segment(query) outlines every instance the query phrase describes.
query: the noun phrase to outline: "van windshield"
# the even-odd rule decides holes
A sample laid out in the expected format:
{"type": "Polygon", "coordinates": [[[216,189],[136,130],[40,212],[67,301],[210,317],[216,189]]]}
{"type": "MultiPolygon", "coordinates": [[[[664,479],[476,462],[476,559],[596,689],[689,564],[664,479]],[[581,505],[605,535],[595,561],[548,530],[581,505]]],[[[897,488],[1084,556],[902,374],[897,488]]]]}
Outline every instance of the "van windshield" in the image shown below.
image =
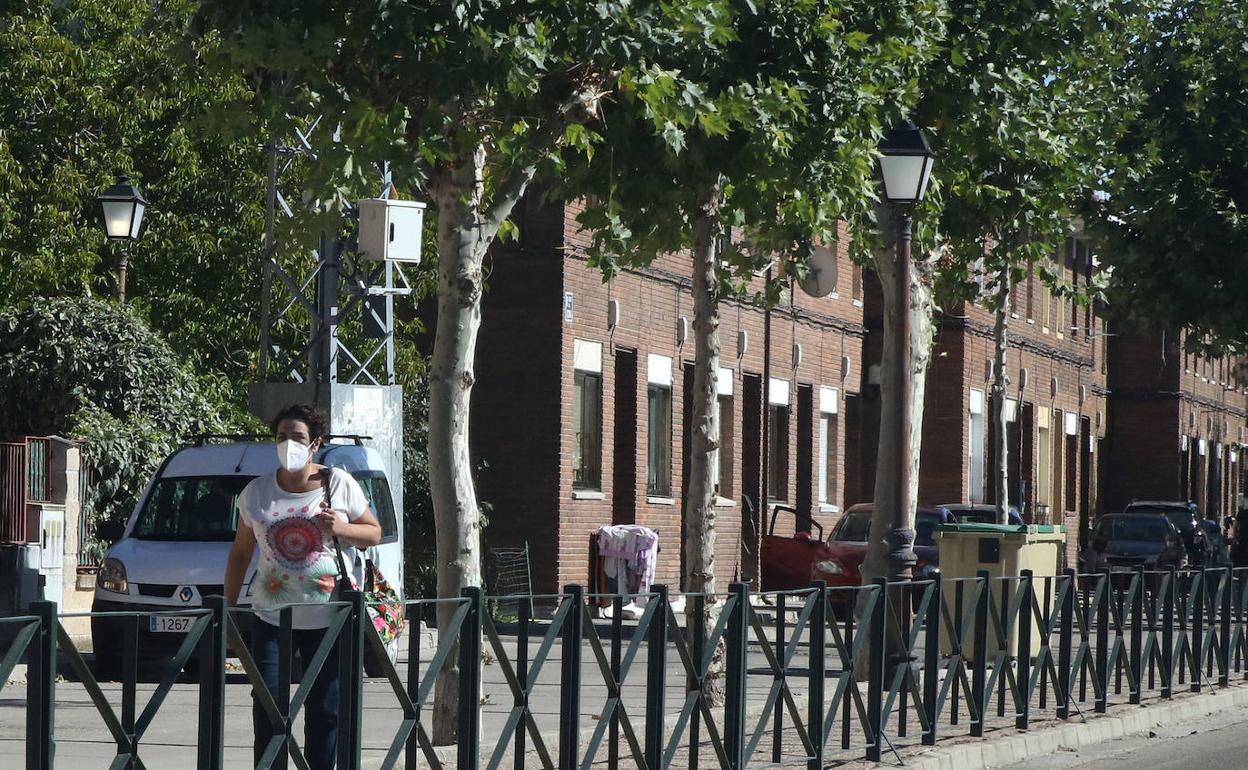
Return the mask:
{"type": "Polygon", "coordinates": [[[161,479],[154,484],[138,517],[132,537],[145,540],[172,541],[230,541],[234,540],[237,502],[238,495],[253,478],[245,476],[227,476],[223,477],[193,477],[161,479]]]}
{"type": "MultiPolygon", "coordinates": [[[[138,517],[132,536],[144,540],[173,541],[233,541],[236,532],[238,495],[253,477],[232,475],[220,477],[194,477],[164,478],[155,483],[138,517]]],[[[384,542],[394,542],[397,538],[397,523],[390,487],[382,472],[357,471],[352,474],[360,484],[372,510],[381,524],[384,542]]]]}

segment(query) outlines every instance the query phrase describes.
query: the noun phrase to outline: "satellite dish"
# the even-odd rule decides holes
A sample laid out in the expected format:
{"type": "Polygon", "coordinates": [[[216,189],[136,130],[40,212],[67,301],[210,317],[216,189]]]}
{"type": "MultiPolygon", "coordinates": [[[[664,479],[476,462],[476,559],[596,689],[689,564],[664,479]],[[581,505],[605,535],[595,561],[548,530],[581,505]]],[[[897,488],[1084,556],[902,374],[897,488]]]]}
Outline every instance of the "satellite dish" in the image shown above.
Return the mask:
{"type": "Polygon", "coordinates": [[[824,297],[835,291],[837,279],[837,258],[834,249],[825,246],[815,245],[809,259],[807,275],[799,281],[799,285],[805,293],[814,297],[824,297]]]}

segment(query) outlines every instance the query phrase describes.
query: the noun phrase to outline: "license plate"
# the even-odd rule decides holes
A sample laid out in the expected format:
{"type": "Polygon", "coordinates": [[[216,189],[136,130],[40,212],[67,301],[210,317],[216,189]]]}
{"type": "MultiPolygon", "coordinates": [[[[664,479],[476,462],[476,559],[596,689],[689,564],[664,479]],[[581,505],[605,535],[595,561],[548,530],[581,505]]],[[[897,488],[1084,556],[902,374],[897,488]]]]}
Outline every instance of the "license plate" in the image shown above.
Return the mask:
{"type": "Polygon", "coordinates": [[[186,633],[190,628],[194,621],[194,616],[179,616],[153,615],[149,617],[149,628],[152,633],[186,633]]]}

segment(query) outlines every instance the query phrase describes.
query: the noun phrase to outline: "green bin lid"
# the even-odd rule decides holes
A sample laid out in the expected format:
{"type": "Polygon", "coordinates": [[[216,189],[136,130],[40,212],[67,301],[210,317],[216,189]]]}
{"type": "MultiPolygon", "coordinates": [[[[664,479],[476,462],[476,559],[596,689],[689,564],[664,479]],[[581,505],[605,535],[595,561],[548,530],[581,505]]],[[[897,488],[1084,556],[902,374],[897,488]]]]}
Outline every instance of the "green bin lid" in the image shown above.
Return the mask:
{"type": "Polygon", "coordinates": [[[1010,534],[1046,534],[1064,532],[1064,525],[1007,525],[983,523],[946,523],[939,526],[939,531],[944,532],[974,533],[1003,535],[1010,534]]]}

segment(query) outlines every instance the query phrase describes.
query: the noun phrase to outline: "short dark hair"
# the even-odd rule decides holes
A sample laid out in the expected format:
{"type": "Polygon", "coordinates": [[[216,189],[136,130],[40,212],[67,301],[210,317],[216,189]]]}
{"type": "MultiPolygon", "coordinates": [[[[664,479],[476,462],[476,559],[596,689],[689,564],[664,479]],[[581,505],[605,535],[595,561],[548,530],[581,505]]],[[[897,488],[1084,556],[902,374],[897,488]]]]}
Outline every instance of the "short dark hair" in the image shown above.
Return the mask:
{"type": "Polygon", "coordinates": [[[279,424],[286,420],[296,420],[304,423],[308,428],[310,441],[327,438],[327,422],[325,416],[316,406],[305,403],[299,403],[286,406],[280,409],[270,424],[271,433],[276,434],[279,424]]]}

